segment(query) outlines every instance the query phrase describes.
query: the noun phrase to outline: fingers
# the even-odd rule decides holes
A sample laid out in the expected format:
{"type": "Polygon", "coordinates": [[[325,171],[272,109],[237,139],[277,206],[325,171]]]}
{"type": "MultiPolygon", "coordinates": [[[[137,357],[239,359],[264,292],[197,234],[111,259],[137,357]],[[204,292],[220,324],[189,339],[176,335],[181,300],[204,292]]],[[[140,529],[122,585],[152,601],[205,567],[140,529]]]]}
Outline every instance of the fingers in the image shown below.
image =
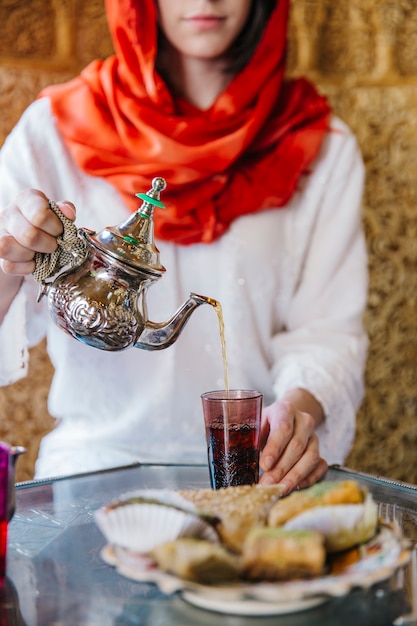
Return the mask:
{"type": "MultiPolygon", "coordinates": [[[[33,259],[36,252],[51,253],[57,248],[57,238],[63,231],[63,226],[61,221],[50,208],[48,198],[40,191],[32,189],[25,189],[18,194],[14,203],[10,204],[5,210],[0,213],[0,251],[1,267],[3,271],[10,274],[21,275],[32,273],[35,267],[33,259]]],[[[64,215],[70,219],[75,220],[75,207],[71,202],[62,201],[57,204],[64,215]]]]}
{"type": "Polygon", "coordinates": [[[267,437],[266,444],[264,441],[264,447],[261,455],[260,462],[261,469],[268,471],[274,466],[283,453],[293,434],[295,426],[294,422],[295,418],[295,411],[291,404],[287,402],[276,402],[263,410],[261,436],[267,437]]]}
{"type": "Polygon", "coordinates": [[[72,202],[65,200],[64,201],[60,201],[56,202],[56,203],[61,211],[65,216],[66,217],[72,221],[75,221],[76,215],[76,210],[75,206],[72,202]]]}
{"type": "Polygon", "coordinates": [[[35,265],[33,259],[34,255],[34,251],[22,245],[13,235],[8,232],[7,228],[13,231],[17,228],[22,219],[8,215],[8,208],[0,216],[0,267],[5,273],[15,275],[24,275],[33,272],[35,265]]]}
{"type": "Polygon", "coordinates": [[[260,482],[264,484],[274,484],[281,483],[285,494],[289,493],[297,487],[303,488],[309,486],[321,478],[327,470],[327,462],[319,455],[319,444],[317,436],[313,435],[310,439],[304,453],[301,457],[286,473],[282,474],[281,468],[274,468],[269,472],[264,473],[261,478],[260,482]]]}
{"type": "Polygon", "coordinates": [[[261,484],[281,483],[286,494],[298,486],[309,486],[323,476],[327,469],[327,463],[319,454],[319,441],[315,431],[315,423],[313,418],[310,414],[297,410],[290,402],[279,402],[266,408],[263,427],[266,433],[266,421],[270,427],[269,436],[262,453],[260,461],[260,467],[264,472],[260,480],[261,484]]]}
{"type": "MultiPolygon", "coordinates": [[[[30,225],[55,238],[61,234],[63,230],[62,224],[60,220],[50,208],[48,199],[42,191],[31,189],[27,189],[20,191],[16,198],[16,206],[18,210],[30,225]]],[[[59,201],[56,203],[65,216],[72,220],[75,220],[75,207],[71,202],[65,201],[59,201]]]]}
{"type": "Polygon", "coordinates": [[[4,273],[16,276],[23,276],[34,273],[35,268],[35,263],[33,259],[31,261],[23,262],[14,262],[3,259],[0,259],[0,267],[4,273]]]}
{"type": "Polygon", "coordinates": [[[260,462],[261,469],[268,472],[279,461],[279,466],[275,471],[276,478],[280,479],[279,472],[283,475],[287,473],[297,460],[304,454],[309,440],[315,431],[315,423],[313,418],[310,414],[299,411],[289,402],[279,402],[271,406],[268,417],[270,425],[270,431],[268,439],[263,450],[260,462]]]}
{"type": "Polygon", "coordinates": [[[296,486],[301,489],[306,488],[314,484],[324,476],[328,468],[328,464],[324,458],[320,458],[319,462],[316,467],[312,470],[308,476],[299,482],[296,486]]]}
{"type": "Polygon", "coordinates": [[[308,465],[316,463],[315,453],[316,451],[318,456],[318,439],[315,433],[313,417],[306,413],[299,412],[296,419],[293,422],[294,427],[291,438],[282,453],[279,459],[279,463],[275,471],[279,480],[288,474],[290,470],[302,462],[302,471],[307,471],[308,465]]]}

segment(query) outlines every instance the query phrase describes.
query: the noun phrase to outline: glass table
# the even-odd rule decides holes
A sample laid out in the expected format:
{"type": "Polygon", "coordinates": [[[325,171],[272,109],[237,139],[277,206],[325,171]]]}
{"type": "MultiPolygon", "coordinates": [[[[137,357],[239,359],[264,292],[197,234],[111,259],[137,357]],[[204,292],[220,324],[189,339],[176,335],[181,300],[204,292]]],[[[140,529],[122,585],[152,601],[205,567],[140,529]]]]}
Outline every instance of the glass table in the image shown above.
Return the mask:
{"type": "MultiPolygon", "coordinates": [[[[100,553],[105,541],[93,518],[94,511],[125,491],[138,488],[204,488],[209,486],[208,466],[175,466],[136,465],[90,474],[16,484],[16,513],[9,526],[7,565],[7,578],[0,592],[0,626],[134,626],[256,626],[298,626],[311,625],[366,626],[391,625],[397,617],[409,611],[411,594],[410,567],[392,579],[367,590],[355,589],[346,596],[330,600],[312,609],[286,615],[246,617],[222,614],[198,608],[187,603],[179,594],[166,596],[153,584],[136,582],[118,574],[115,569],[103,562],[100,553]]],[[[355,472],[342,467],[331,467],[326,477],[330,480],[356,479],[367,487],[378,502],[390,505],[407,538],[417,542],[417,487],[355,472]]]]}

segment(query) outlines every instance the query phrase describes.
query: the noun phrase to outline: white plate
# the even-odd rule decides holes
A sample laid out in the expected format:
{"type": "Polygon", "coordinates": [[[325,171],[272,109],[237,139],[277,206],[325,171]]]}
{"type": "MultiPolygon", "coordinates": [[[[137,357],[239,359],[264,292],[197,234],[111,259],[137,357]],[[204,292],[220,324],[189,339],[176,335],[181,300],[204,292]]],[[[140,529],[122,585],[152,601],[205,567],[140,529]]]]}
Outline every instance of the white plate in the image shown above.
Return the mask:
{"type": "Polygon", "coordinates": [[[198,592],[184,589],[182,592],[183,599],[196,607],[226,614],[245,616],[268,616],[286,614],[302,611],[315,607],[327,601],[329,599],[325,597],[310,598],[287,602],[263,602],[248,599],[235,601],[231,600],[212,597],[207,597],[198,592]]]}
{"type": "Polygon", "coordinates": [[[302,611],[318,605],[332,598],[346,595],[354,588],[366,588],[389,579],[397,570],[403,568],[410,561],[411,545],[400,536],[398,530],[388,526],[383,526],[374,538],[360,547],[360,557],[353,564],[340,565],[337,573],[306,580],[295,580],[272,583],[239,583],[227,585],[202,585],[184,580],[161,571],[151,566],[149,560],[122,548],[114,548],[108,544],[104,547],[101,554],[104,561],[115,567],[121,575],[140,582],[153,582],[166,594],[180,592],[185,600],[194,605],[209,610],[228,614],[243,615],[275,615],[302,611]]]}

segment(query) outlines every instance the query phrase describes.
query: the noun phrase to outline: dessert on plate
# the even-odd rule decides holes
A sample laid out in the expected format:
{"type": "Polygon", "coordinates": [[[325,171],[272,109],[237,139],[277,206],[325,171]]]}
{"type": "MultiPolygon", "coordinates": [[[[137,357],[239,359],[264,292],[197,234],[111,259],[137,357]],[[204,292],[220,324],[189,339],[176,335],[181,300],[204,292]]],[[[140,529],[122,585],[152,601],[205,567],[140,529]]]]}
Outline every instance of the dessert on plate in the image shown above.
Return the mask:
{"type": "Polygon", "coordinates": [[[126,551],[142,560],[146,567],[155,567],[185,580],[207,585],[247,581],[280,581],[312,578],[327,574],[332,554],[347,551],[372,539],[378,531],[377,506],[369,492],[355,480],[343,481],[325,481],[283,497],[279,485],[266,486],[258,485],[211,489],[171,491],[161,490],[129,492],[96,512],[96,521],[114,552],[126,551]]]}

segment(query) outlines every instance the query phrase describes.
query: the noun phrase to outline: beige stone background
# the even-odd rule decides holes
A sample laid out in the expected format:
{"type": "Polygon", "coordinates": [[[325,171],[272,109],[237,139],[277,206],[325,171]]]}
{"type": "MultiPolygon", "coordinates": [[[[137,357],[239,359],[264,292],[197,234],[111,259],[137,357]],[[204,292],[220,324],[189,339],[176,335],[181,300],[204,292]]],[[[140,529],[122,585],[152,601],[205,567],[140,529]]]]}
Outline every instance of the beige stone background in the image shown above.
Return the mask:
{"type": "MultiPolygon", "coordinates": [[[[308,75],[328,97],[338,115],[348,123],[358,137],[367,169],[367,181],[364,202],[364,222],[369,253],[370,287],[366,323],[370,338],[370,350],[366,374],[366,397],[358,415],[357,437],[346,465],[359,470],[417,483],[417,377],[416,373],[417,223],[417,0],[292,0],[289,49],[289,75],[308,75]]],[[[44,85],[69,79],[93,58],[108,55],[112,50],[107,31],[102,0],[0,0],[0,144],[26,107],[44,85]]],[[[45,405],[53,369],[42,344],[32,350],[29,378],[0,390],[0,439],[26,446],[29,452],[19,460],[17,480],[31,479],[40,438],[54,425],[45,405]]]]}

